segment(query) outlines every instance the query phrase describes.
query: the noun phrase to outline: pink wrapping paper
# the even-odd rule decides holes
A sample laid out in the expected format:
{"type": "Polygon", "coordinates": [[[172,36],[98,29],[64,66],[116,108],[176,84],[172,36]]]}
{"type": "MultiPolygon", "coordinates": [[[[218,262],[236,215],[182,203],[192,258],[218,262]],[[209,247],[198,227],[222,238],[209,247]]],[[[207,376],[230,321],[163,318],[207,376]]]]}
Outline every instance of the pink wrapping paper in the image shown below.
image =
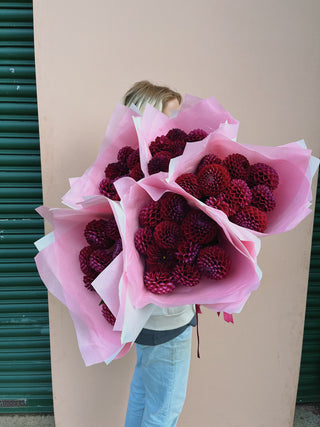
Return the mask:
{"type": "Polygon", "coordinates": [[[62,198],[63,203],[78,210],[79,206],[77,203],[82,201],[86,196],[99,195],[99,184],[102,179],[105,178],[104,171],[108,163],[117,162],[117,155],[120,148],[128,145],[135,149],[138,148],[138,140],[132,117],[139,115],[131,109],[121,104],[118,104],[111,118],[103,140],[97,157],[92,166],[87,169],[81,177],[77,178],[71,178],[70,181],[71,188],[62,198]]]}
{"type": "MultiPolygon", "coordinates": [[[[292,229],[307,216],[310,212],[309,206],[312,199],[310,188],[310,182],[309,165],[311,157],[311,150],[305,149],[297,142],[276,147],[256,146],[237,143],[223,135],[216,133],[209,136],[204,140],[197,143],[197,146],[188,143],[183,154],[183,155],[171,160],[169,170],[168,183],[173,185],[177,177],[185,173],[194,172],[202,157],[209,153],[214,153],[223,160],[228,154],[235,153],[239,153],[247,157],[251,164],[259,162],[266,163],[274,168],[279,174],[279,187],[273,192],[277,204],[274,210],[267,213],[268,223],[266,231],[262,233],[250,230],[252,233],[258,235],[269,235],[283,232],[292,229]]],[[[244,228],[232,223],[231,227],[236,233],[235,228],[244,228]]],[[[221,212],[220,216],[226,219],[226,215],[221,212]]],[[[211,210],[217,209],[209,208],[211,210]]]]}
{"type": "Polygon", "coordinates": [[[171,128],[179,128],[188,133],[194,129],[200,128],[204,130],[209,134],[218,130],[230,138],[236,138],[239,126],[239,122],[230,115],[217,101],[214,97],[208,98],[203,100],[187,95],[181,107],[181,109],[175,117],[170,118],[148,104],[141,118],[134,118],[139,139],[141,168],[146,176],[148,176],[148,170],[147,165],[151,158],[151,154],[148,148],[152,140],[159,136],[166,134],[171,128]]]}
{"type": "MultiPolygon", "coordinates": [[[[120,228],[120,232],[125,243],[124,250],[124,270],[123,279],[134,308],[141,308],[151,303],[164,307],[175,306],[187,304],[210,304],[210,308],[217,307],[217,311],[221,310],[219,305],[224,304],[224,311],[235,310],[240,307],[245,296],[259,286],[260,274],[253,257],[240,239],[224,228],[222,223],[222,229],[227,232],[223,240],[223,246],[229,254],[232,260],[232,269],[228,276],[220,282],[202,278],[199,285],[191,288],[179,287],[171,294],[161,295],[153,294],[146,289],[143,282],[144,264],[134,245],[134,235],[139,227],[138,220],[139,211],[152,199],[146,190],[138,183],[129,178],[123,178],[114,183],[121,198],[121,204],[125,213],[126,222],[120,228]]],[[[192,205],[197,206],[191,197],[185,196],[192,205]]],[[[162,190],[160,196],[166,191],[162,190]]],[[[255,242],[255,236],[251,241],[255,242]]]]}
{"type": "MultiPolygon", "coordinates": [[[[75,326],[79,348],[86,366],[105,361],[109,362],[115,358],[121,357],[129,351],[131,344],[121,345],[121,333],[113,330],[113,328],[102,315],[100,305],[101,297],[95,292],[88,291],[83,284],[83,274],[80,269],[79,260],[79,252],[87,243],[82,233],[87,223],[94,219],[109,218],[113,213],[112,209],[106,198],[99,196],[95,203],[92,199],[82,205],[81,210],[38,208],[38,212],[52,223],[54,228],[54,241],[39,252],[35,259],[40,276],[50,292],[58,298],[69,310],[75,326]]],[[[119,310],[119,302],[118,287],[122,272],[122,253],[98,276],[95,282],[97,287],[104,281],[108,301],[105,301],[116,317],[119,310]]]]}

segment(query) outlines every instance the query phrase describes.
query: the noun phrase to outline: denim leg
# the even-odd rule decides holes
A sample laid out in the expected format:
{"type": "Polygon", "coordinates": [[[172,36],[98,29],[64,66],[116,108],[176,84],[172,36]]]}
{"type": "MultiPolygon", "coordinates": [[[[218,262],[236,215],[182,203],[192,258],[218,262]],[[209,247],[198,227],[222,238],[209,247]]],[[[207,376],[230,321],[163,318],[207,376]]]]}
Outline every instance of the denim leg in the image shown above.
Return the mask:
{"type": "Polygon", "coordinates": [[[135,369],[131,383],[130,390],[129,398],[125,423],[125,427],[142,427],[142,419],[144,411],[145,403],[145,388],[142,380],[141,367],[142,358],[142,354],[137,350],[137,361],[135,369]]]}
{"type": "MultiPolygon", "coordinates": [[[[163,344],[152,346],[136,345],[137,351],[137,368],[139,363],[139,375],[135,373],[132,383],[137,382],[138,386],[132,384],[131,388],[126,422],[125,427],[175,427],[185,400],[188,378],[190,363],[192,327],[190,326],[179,336],[163,344]],[[141,424],[129,424],[129,420],[134,419],[132,416],[133,410],[131,405],[135,402],[135,413],[141,415],[141,404],[144,403],[144,409],[141,424]],[[138,390],[137,396],[131,398],[131,392],[135,392],[138,390]]],[[[135,419],[138,423],[138,415],[135,419]]]]}

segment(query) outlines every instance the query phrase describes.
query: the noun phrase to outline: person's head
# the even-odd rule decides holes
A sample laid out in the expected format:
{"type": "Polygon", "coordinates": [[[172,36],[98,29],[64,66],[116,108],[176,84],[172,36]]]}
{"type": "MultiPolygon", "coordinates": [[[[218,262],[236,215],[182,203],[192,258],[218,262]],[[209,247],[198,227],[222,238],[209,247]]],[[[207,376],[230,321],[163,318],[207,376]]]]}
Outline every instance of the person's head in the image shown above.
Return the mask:
{"type": "Polygon", "coordinates": [[[154,107],[161,111],[166,115],[170,116],[172,111],[178,109],[182,101],[182,97],[180,93],[174,91],[167,87],[163,86],[154,85],[148,81],[141,81],[136,83],[128,90],[124,96],[123,100],[123,104],[129,107],[133,102],[142,114],[148,102],[150,104],[154,107]]]}

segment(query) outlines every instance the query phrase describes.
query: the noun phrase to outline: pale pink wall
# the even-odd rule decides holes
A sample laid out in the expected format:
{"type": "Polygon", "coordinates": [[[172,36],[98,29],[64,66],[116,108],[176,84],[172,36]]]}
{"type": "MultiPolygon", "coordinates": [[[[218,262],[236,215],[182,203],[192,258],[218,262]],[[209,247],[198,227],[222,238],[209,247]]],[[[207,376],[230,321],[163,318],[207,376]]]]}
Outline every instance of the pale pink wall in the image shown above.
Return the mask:
{"type": "MultiPolygon", "coordinates": [[[[68,176],[80,176],[95,158],[111,113],[123,93],[133,82],[146,78],[201,97],[214,96],[241,122],[238,141],[256,144],[277,145],[303,138],[319,157],[319,77],[320,67],[319,30],[320,4],[317,0],[301,1],[223,0],[132,1],[34,0],[36,61],[42,161],[45,205],[58,206],[61,195],[68,189],[68,176]]],[[[251,296],[242,313],[235,317],[235,326],[227,325],[212,312],[205,311],[200,320],[201,360],[197,359],[194,345],[187,401],[180,420],[179,426],[226,427],[287,427],[292,426],[302,338],[313,216],[311,215],[293,231],[279,236],[264,238],[259,263],[264,273],[260,289],[251,296]]],[[[123,426],[130,379],[134,365],[135,351],[108,367],[103,364],[86,369],[79,353],[70,317],[62,305],[50,296],[50,325],[56,427],[123,426]]]]}

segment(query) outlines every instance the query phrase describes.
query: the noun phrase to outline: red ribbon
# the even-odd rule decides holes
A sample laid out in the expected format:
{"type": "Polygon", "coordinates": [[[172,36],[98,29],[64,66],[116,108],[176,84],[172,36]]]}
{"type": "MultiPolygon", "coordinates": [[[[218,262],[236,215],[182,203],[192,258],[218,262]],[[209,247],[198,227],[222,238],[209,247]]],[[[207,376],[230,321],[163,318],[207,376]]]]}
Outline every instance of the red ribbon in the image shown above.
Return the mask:
{"type": "Polygon", "coordinates": [[[200,346],[199,329],[199,320],[198,315],[201,314],[202,314],[202,312],[200,308],[200,305],[196,304],[195,307],[196,307],[196,311],[197,329],[197,357],[200,358],[200,346]]]}

